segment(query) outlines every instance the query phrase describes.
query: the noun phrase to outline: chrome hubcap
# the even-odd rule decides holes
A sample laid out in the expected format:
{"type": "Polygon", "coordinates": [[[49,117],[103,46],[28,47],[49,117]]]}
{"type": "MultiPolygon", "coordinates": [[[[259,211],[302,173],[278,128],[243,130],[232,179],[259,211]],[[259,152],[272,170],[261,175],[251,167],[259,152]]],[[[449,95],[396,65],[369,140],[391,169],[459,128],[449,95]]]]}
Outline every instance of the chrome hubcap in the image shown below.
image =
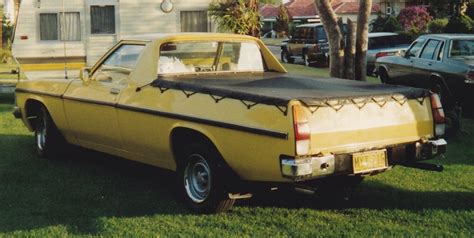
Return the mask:
{"type": "Polygon", "coordinates": [[[202,156],[197,154],[193,154],[188,158],[189,162],[186,167],[184,171],[184,184],[188,197],[192,199],[195,203],[201,203],[205,201],[208,197],[211,189],[211,170],[208,164],[202,156]]]}
{"type": "Polygon", "coordinates": [[[46,140],[46,136],[47,132],[46,127],[46,122],[44,117],[40,117],[42,118],[38,118],[39,122],[36,129],[36,137],[37,147],[41,150],[43,150],[45,146],[46,140]]]}

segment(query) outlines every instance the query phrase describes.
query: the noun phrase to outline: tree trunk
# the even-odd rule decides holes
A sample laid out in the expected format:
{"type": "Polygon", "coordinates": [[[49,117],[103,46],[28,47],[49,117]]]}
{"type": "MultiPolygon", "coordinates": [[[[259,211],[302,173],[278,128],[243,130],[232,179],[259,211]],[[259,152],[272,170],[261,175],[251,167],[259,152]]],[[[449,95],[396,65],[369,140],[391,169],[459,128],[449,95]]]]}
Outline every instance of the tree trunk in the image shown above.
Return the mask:
{"type": "Polygon", "coordinates": [[[356,51],[355,62],[357,62],[355,68],[355,76],[356,80],[362,81],[366,81],[367,58],[366,53],[367,55],[368,43],[368,29],[369,17],[371,12],[372,4],[372,0],[361,0],[359,7],[359,12],[357,20],[357,24],[356,47],[356,51]]]}
{"type": "Polygon", "coordinates": [[[343,42],[343,35],[341,30],[338,26],[338,22],[337,17],[331,5],[331,0],[314,0],[322,23],[327,34],[330,48],[329,52],[330,62],[329,66],[330,70],[330,77],[342,77],[341,72],[344,62],[343,55],[344,57],[343,42]]]}
{"type": "MultiPolygon", "coordinates": [[[[249,8],[253,11],[258,13],[259,12],[258,5],[258,0],[250,0],[249,3],[249,8]]],[[[258,26],[254,26],[251,30],[250,35],[254,37],[260,38],[260,27],[258,26]]]]}
{"type": "Polygon", "coordinates": [[[356,39],[356,23],[348,19],[347,22],[347,31],[345,48],[344,59],[344,71],[343,78],[354,80],[355,78],[355,60],[354,62],[355,57],[356,49],[355,51],[356,39]]]}

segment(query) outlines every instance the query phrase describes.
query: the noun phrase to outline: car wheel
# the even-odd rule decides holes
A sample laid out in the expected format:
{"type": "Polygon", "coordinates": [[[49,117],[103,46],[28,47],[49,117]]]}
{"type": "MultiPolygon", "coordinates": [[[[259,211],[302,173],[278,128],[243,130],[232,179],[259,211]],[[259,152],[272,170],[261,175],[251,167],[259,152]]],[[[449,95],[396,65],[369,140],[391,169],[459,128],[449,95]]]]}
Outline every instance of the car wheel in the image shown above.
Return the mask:
{"type": "Polygon", "coordinates": [[[219,213],[226,212],[233,207],[235,200],[229,198],[227,193],[225,192],[223,175],[219,169],[218,161],[220,160],[220,155],[213,149],[208,146],[200,144],[194,144],[188,147],[187,152],[184,153],[184,161],[178,169],[178,174],[180,181],[181,196],[188,207],[198,213],[219,213]]]}
{"type": "Polygon", "coordinates": [[[281,53],[281,59],[283,63],[293,63],[294,61],[293,57],[292,59],[288,51],[287,50],[283,50],[281,53]]]}
{"type": "Polygon", "coordinates": [[[388,84],[392,84],[393,83],[390,78],[387,71],[386,72],[385,68],[381,67],[379,69],[378,76],[379,74],[379,79],[380,79],[382,83],[388,84]]]}
{"type": "Polygon", "coordinates": [[[35,148],[38,156],[44,158],[55,158],[62,153],[65,148],[67,144],[63,137],[59,131],[51,118],[50,114],[44,106],[40,106],[37,113],[34,128],[35,148]]]}
{"type": "Polygon", "coordinates": [[[311,62],[310,62],[309,58],[306,53],[303,53],[303,62],[305,66],[310,66],[311,62]]]}

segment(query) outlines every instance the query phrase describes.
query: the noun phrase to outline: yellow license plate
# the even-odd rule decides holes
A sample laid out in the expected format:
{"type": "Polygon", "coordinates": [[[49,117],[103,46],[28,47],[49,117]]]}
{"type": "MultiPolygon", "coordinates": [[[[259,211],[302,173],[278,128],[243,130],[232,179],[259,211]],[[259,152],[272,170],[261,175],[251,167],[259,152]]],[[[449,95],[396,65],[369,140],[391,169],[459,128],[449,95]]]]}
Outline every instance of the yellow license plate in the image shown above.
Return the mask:
{"type": "Polygon", "coordinates": [[[387,153],[385,149],[381,150],[377,150],[365,152],[358,153],[354,153],[352,156],[353,160],[353,169],[354,173],[361,173],[368,172],[381,169],[384,169],[388,167],[387,158],[387,153]]]}

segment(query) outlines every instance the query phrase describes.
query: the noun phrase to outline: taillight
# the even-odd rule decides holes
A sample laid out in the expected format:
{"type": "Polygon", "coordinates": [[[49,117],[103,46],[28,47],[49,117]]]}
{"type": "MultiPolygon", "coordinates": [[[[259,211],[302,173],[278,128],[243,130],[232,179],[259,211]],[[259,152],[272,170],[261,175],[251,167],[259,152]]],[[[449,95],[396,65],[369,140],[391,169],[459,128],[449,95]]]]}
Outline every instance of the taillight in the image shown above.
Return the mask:
{"type": "Polygon", "coordinates": [[[465,83],[470,84],[474,84],[474,71],[469,71],[466,76],[465,83]]]}
{"type": "Polygon", "coordinates": [[[431,96],[431,104],[433,116],[433,118],[435,126],[435,132],[436,136],[441,136],[445,134],[445,124],[446,120],[443,108],[442,107],[441,101],[437,93],[432,93],[431,96]]]}
{"type": "Polygon", "coordinates": [[[308,119],[305,114],[302,106],[296,105],[294,106],[293,107],[293,115],[295,135],[296,147],[296,154],[299,155],[305,155],[309,153],[310,149],[310,140],[311,132],[308,119]]]}
{"type": "Polygon", "coordinates": [[[390,54],[387,52],[380,52],[376,53],[375,57],[376,59],[382,57],[388,56],[390,54]]]}

